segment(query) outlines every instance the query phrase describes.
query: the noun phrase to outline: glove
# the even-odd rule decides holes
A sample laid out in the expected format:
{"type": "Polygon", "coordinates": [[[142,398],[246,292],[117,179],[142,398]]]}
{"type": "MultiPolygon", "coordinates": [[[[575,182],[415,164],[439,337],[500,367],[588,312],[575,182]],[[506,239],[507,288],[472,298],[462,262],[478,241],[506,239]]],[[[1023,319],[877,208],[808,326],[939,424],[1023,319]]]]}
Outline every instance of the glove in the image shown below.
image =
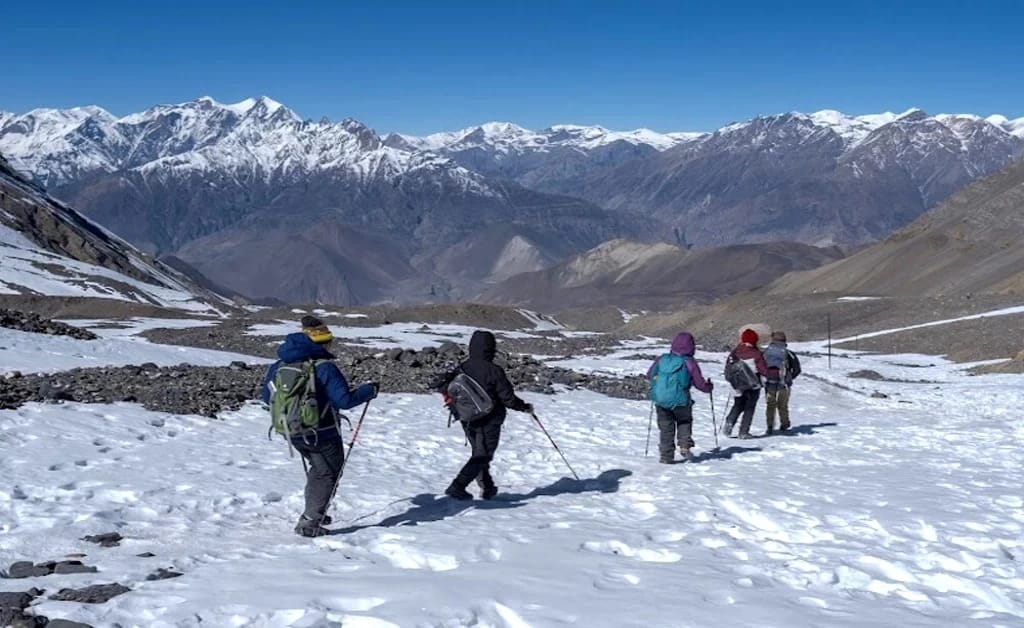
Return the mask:
{"type": "Polygon", "coordinates": [[[534,406],[530,403],[525,403],[523,407],[522,406],[522,411],[526,413],[533,414],[534,412],[534,406]]]}
{"type": "Polygon", "coordinates": [[[372,387],[372,392],[371,399],[375,399],[378,396],[380,388],[380,383],[376,381],[372,381],[367,383],[368,386],[372,387]]]}
{"type": "Polygon", "coordinates": [[[712,393],[714,389],[714,385],[712,381],[711,380],[707,380],[708,394],[712,393]]]}

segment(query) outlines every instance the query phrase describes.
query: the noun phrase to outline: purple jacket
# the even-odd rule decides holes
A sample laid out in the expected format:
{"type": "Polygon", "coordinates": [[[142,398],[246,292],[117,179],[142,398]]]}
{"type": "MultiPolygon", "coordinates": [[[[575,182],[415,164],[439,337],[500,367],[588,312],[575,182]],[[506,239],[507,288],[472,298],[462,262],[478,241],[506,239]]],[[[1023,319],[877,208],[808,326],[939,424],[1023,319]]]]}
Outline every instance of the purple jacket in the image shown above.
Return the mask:
{"type": "MultiPolygon", "coordinates": [[[[692,335],[688,332],[681,332],[676,335],[671,344],[670,352],[677,355],[693,357],[695,352],[695,341],[692,335]]],[[[712,389],[711,385],[703,376],[699,366],[695,359],[690,359],[685,362],[688,371],[690,375],[692,384],[699,390],[705,393],[710,393],[712,389]]],[[[657,358],[649,368],[647,374],[649,379],[658,361],[657,358]]]]}

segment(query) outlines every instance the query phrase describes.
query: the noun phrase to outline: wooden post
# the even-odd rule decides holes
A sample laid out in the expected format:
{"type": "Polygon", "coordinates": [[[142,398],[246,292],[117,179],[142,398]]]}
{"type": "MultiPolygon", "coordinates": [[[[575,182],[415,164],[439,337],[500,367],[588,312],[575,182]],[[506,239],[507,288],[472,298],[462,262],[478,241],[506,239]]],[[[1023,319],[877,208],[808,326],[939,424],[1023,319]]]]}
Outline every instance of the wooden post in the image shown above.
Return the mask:
{"type": "Polygon", "coordinates": [[[832,360],[832,345],[831,322],[831,314],[827,312],[827,334],[828,342],[827,340],[828,352],[828,369],[831,370],[832,360]]]}

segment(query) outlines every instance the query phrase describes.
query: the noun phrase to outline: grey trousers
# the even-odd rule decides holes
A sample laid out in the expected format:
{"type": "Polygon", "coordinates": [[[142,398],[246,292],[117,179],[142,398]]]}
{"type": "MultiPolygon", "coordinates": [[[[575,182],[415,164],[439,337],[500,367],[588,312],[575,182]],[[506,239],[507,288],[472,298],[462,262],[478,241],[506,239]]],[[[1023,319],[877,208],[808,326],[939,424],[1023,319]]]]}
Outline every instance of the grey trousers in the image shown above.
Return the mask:
{"type": "Polygon", "coordinates": [[[692,406],[687,405],[668,409],[656,405],[658,426],[660,434],[659,447],[659,452],[662,459],[673,459],[676,445],[681,449],[688,449],[694,447],[694,442],[692,438],[692,406]]]}
{"type": "Polygon", "coordinates": [[[341,439],[332,439],[309,444],[297,439],[292,441],[293,447],[301,454],[308,464],[307,477],[305,489],[305,509],[303,515],[306,519],[318,522],[323,518],[341,474],[344,460],[344,445],[341,439]]]}

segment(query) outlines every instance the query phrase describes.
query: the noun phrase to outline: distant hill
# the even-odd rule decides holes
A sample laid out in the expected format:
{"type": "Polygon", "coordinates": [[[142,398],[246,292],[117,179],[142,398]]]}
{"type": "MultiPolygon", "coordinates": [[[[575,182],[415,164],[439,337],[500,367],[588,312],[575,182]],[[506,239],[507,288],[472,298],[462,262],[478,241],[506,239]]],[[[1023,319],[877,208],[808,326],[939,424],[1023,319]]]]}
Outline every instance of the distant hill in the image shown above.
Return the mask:
{"type": "Polygon", "coordinates": [[[846,292],[874,295],[936,295],[982,293],[1001,293],[1024,294],[1024,175],[1024,160],[1010,165],[999,173],[974,183],[888,238],[845,259],[820,268],[783,277],[770,288],[773,294],[790,294],[820,292],[846,292]]]}
{"type": "Polygon", "coordinates": [[[705,303],[721,297],[761,287],[790,271],[814,268],[840,258],[843,253],[837,248],[820,248],[798,243],[747,244],[690,250],[664,243],[650,244],[627,240],[611,240],[546,270],[516,275],[492,286],[479,297],[485,302],[553,310],[611,305],[626,308],[656,309],[677,307],[682,304],[705,303]]]}

